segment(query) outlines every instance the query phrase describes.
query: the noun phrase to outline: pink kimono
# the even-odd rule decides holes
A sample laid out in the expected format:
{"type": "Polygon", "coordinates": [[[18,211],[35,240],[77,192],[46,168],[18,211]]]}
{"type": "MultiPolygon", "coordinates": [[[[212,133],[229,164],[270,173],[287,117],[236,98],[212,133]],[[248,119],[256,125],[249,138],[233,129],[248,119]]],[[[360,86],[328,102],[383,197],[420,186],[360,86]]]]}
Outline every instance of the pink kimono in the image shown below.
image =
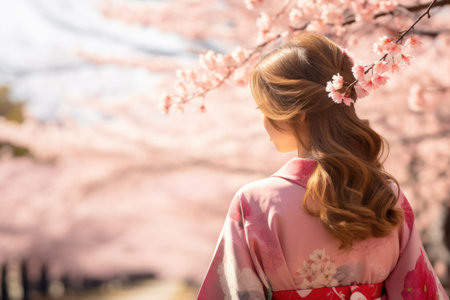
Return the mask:
{"type": "Polygon", "coordinates": [[[340,242],[327,232],[317,218],[308,215],[302,207],[301,201],[305,193],[305,186],[316,165],[314,160],[299,158],[293,158],[271,177],[256,181],[246,185],[238,191],[232,201],[210,266],[198,295],[198,300],[241,299],[361,299],[448,299],[446,294],[429,261],[414,225],[414,217],[411,207],[402,193],[398,203],[404,210],[405,222],[388,236],[383,238],[373,238],[357,243],[348,251],[339,250],[340,242]]]}

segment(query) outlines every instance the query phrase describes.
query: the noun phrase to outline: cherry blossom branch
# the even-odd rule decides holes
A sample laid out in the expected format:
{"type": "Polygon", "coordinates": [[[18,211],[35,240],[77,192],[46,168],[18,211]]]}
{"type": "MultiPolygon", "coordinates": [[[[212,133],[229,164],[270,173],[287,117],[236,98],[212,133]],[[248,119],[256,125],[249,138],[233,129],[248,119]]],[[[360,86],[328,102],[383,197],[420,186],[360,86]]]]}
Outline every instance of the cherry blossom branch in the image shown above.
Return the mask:
{"type": "MultiPolygon", "coordinates": [[[[343,93],[339,91],[344,87],[343,77],[338,74],[333,76],[332,80],[327,83],[326,91],[329,92],[329,96],[335,103],[343,103],[349,107],[354,101],[350,96],[351,90],[354,86],[358,98],[362,98],[368,95],[370,91],[383,85],[388,81],[387,72],[396,72],[400,68],[399,64],[395,63],[395,56],[399,54],[402,63],[409,65],[412,57],[402,53],[401,43],[404,37],[413,30],[416,25],[426,16],[431,17],[430,12],[431,9],[438,0],[434,0],[428,4],[427,8],[413,23],[409,28],[401,32],[399,37],[395,41],[391,38],[385,36],[380,38],[378,42],[374,44],[374,51],[378,54],[384,54],[381,58],[374,63],[365,67],[356,63],[352,69],[355,80],[347,85],[343,93]],[[385,60],[391,55],[392,61],[391,65],[385,60]],[[372,70],[372,78],[368,79],[367,74],[372,70]]],[[[406,43],[407,48],[415,48],[421,45],[421,42],[413,36],[406,43]]]]}
{"type": "Polygon", "coordinates": [[[414,29],[414,26],[419,22],[420,22],[423,17],[428,16],[429,19],[431,17],[430,12],[431,8],[436,4],[437,0],[433,0],[428,6],[425,12],[420,15],[416,20],[407,30],[403,31],[403,32],[396,41],[395,43],[401,42],[404,36],[406,36],[410,31],[414,29]]]}
{"type": "MultiPolygon", "coordinates": [[[[288,7],[292,4],[293,0],[289,0],[284,2],[283,6],[274,16],[272,21],[267,14],[263,13],[260,16],[257,21],[258,25],[264,29],[259,32],[263,34],[258,38],[263,41],[251,50],[247,51],[238,48],[232,56],[235,58],[231,65],[227,65],[226,68],[225,74],[221,74],[220,78],[214,81],[213,84],[199,91],[192,92],[185,95],[172,95],[164,94],[163,98],[162,109],[167,114],[175,97],[178,110],[183,110],[182,105],[192,101],[192,100],[200,98],[203,100],[198,108],[201,113],[205,111],[204,99],[207,93],[220,87],[226,82],[227,82],[239,67],[246,66],[251,59],[269,44],[274,41],[282,37],[284,33],[279,33],[275,35],[269,35],[270,29],[273,21],[278,19],[285,15],[288,7]]],[[[195,81],[197,76],[190,71],[187,73],[182,71],[178,71],[183,80],[178,83],[182,90],[187,90],[183,84],[188,79],[195,81]]],[[[220,60],[230,61],[231,56],[225,56],[220,60]]],[[[243,77],[247,77],[246,73],[239,80],[244,81],[243,77]]],[[[204,56],[200,56],[201,63],[204,56]]],[[[214,56],[209,58],[215,60],[214,56]]],[[[209,52],[206,55],[213,53],[209,52]]]]}
{"type": "MultiPolygon", "coordinates": [[[[409,6],[399,5],[398,7],[406,10],[410,12],[416,12],[426,8],[433,2],[437,2],[433,5],[434,8],[447,5],[450,5],[450,0],[444,0],[442,1],[432,1],[429,3],[415,5],[409,6]]],[[[390,15],[394,15],[394,11],[389,11],[387,12],[381,12],[374,15],[374,19],[377,19],[384,16],[390,15]]],[[[342,24],[343,26],[348,25],[349,25],[356,22],[356,20],[354,16],[353,15],[350,19],[342,24]]]]}
{"type": "MultiPolygon", "coordinates": [[[[411,12],[416,12],[426,8],[429,7],[430,3],[423,3],[425,4],[421,4],[410,6],[399,5],[399,7],[401,7],[411,12]]],[[[448,5],[450,5],[450,0],[441,0],[443,1],[439,1],[434,4],[433,3],[433,7],[438,7],[448,5]]]]}
{"type": "MultiPolygon", "coordinates": [[[[259,42],[255,47],[248,49],[237,48],[231,55],[215,53],[211,51],[199,56],[202,68],[182,71],[177,71],[178,83],[178,92],[172,95],[164,94],[162,108],[166,114],[174,104],[182,111],[184,105],[198,99],[202,100],[198,110],[205,111],[205,97],[211,91],[220,87],[229,80],[233,80],[240,85],[246,83],[251,65],[268,45],[279,39],[286,39],[304,30],[310,30],[326,34],[331,32],[339,36],[345,31],[345,27],[353,23],[366,20],[372,20],[388,14],[392,14],[399,7],[396,2],[380,0],[376,2],[358,1],[337,1],[321,6],[315,2],[303,0],[298,2],[296,7],[291,1],[285,1],[282,8],[271,16],[260,7],[265,0],[246,0],[246,6],[252,9],[258,6],[261,11],[256,23],[259,30],[259,42]],[[355,12],[349,21],[344,19],[344,13],[347,9],[355,12]],[[284,16],[290,15],[288,19],[284,16]],[[272,32],[276,29],[277,33],[272,32]]],[[[339,104],[343,101],[349,105],[352,101],[348,97],[348,91],[359,82],[367,85],[357,87],[359,97],[361,97],[377,86],[385,84],[388,78],[382,75],[386,72],[388,65],[394,73],[399,67],[392,56],[392,64],[386,60],[390,54],[401,54],[401,62],[409,65],[411,57],[400,52],[401,48],[399,44],[403,39],[425,15],[430,15],[430,9],[437,3],[441,6],[449,4],[447,0],[439,1],[435,0],[427,4],[427,9],[406,31],[402,32],[396,41],[387,38],[379,41],[385,43],[380,51],[385,53],[380,61],[365,67],[360,66],[364,71],[358,80],[348,85],[343,95],[335,88],[339,86],[340,79],[336,82],[331,82],[327,89],[331,96],[335,96],[339,104]],[[361,77],[374,70],[375,66],[378,73],[375,72],[374,80],[363,80],[361,77]],[[391,49],[386,49],[390,45],[391,49]]],[[[421,43],[416,38],[408,40],[411,48],[417,46],[421,43]]],[[[415,6],[405,8],[416,12],[415,6]]]]}

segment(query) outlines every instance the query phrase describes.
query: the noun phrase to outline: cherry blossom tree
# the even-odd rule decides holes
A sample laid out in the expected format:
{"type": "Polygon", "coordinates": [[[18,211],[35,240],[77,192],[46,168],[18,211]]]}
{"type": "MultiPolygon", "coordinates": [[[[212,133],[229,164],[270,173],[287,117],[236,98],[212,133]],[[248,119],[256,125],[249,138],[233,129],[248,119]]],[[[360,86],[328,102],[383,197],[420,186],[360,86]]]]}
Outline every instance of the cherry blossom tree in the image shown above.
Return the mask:
{"type": "MultiPolygon", "coordinates": [[[[432,1],[426,4],[402,5],[395,1],[343,1],[283,1],[281,8],[276,9],[273,1],[246,1],[247,9],[252,10],[259,9],[259,16],[256,21],[257,29],[257,45],[250,48],[242,48],[238,46],[229,54],[216,53],[210,50],[199,56],[200,68],[181,70],[177,71],[177,90],[175,95],[163,95],[163,108],[166,114],[174,103],[180,110],[186,104],[197,98],[204,98],[209,91],[217,88],[230,81],[236,84],[246,84],[246,79],[251,68],[262,55],[278,43],[286,40],[303,31],[313,31],[333,36],[339,39],[344,46],[349,46],[349,41],[355,42],[355,38],[366,31],[360,28],[370,23],[374,28],[385,26],[384,23],[391,21],[404,23],[395,28],[390,28],[392,37],[382,36],[373,45],[373,51],[381,57],[366,67],[356,63],[353,71],[357,80],[346,87],[344,94],[337,91],[342,88],[342,77],[336,75],[326,88],[334,102],[350,105],[351,99],[344,95],[354,85],[360,97],[367,96],[368,92],[387,83],[389,72],[397,72],[402,65],[409,65],[413,57],[407,54],[408,50],[417,49],[422,43],[416,35],[435,36],[446,29],[436,31],[418,30],[414,27],[426,16],[431,17],[430,11],[433,7],[449,5],[448,1],[432,1]],[[425,9],[420,16],[412,13],[425,9]],[[404,41],[408,33],[413,35],[404,41]],[[410,25],[405,19],[411,19],[410,25]]],[[[424,105],[423,94],[417,85],[412,91],[411,106],[417,109],[419,101],[424,105]]],[[[201,111],[206,110],[203,101],[199,107],[201,111]]],[[[440,91],[447,92],[447,87],[441,87],[440,91]]]]}
{"type": "MultiPolygon", "coordinates": [[[[200,111],[206,111],[206,97],[208,93],[225,85],[232,86],[246,84],[249,71],[262,55],[289,38],[306,30],[325,34],[336,40],[353,57],[355,64],[353,71],[357,81],[353,83],[360,97],[371,95],[358,107],[391,143],[392,153],[387,163],[388,168],[405,170],[397,175],[407,190],[411,190],[418,221],[422,229],[425,242],[436,250],[432,255],[440,271],[446,263],[448,250],[442,250],[442,241],[448,234],[441,229],[438,235],[425,234],[433,229],[429,222],[446,203],[449,190],[448,177],[438,161],[450,161],[448,156],[438,145],[448,145],[448,105],[444,104],[450,90],[449,79],[439,75],[441,70],[450,70],[448,51],[449,41],[449,28],[445,21],[450,1],[351,1],[344,0],[286,1],[248,0],[244,3],[233,1],[221,1],[221,12],[213,23],[209,17],[197,18],[197,11],[192,12],[199,26],[192,28],[181,22],[164,22],[168,20],[182,20],[182,10],[172,10],[176,6],[188,9],[185,5],[199,7],[195,1],[167,1],[156,4],[144,5],[148,10],[122,2],[106,2],[103,8],[106,17],[143,25],[152,25],[193,38],[199,38],[198,28],[207,28],[201,37],[210,40],[217,38],[223,40],[221,53],[208,48],[199,55],[198,64],[176,71],[175,92],[164,94],[161,106],[164,112],[169,113],[172,108],[184,110],[186,106],[193,105],[200,111]],[[424,192],[431,187],[423,185],[437,186],[431,202],[424,192]],[[232,25],[220,29],[215,26],[223,25],[223,18],[233,21],[232,25]],[[441,65],[443,69],[426,67],[433,64],[441,65]],[[427,148],[434,157],[426,156],[427,148]],[[395,119],[406,119],[402,123],[395,119]],[[373,91],[382,86],[386,88],[373,91]],[[160,17],[155,18],[155,11],[160,17]]],[[[337,74],[330,81],[326,89],[335,102],[349,105],[351,101],[342,90],[342,78],[337,74]]],[[[217,2],[208,0],[207,7],[217,2]]]]}

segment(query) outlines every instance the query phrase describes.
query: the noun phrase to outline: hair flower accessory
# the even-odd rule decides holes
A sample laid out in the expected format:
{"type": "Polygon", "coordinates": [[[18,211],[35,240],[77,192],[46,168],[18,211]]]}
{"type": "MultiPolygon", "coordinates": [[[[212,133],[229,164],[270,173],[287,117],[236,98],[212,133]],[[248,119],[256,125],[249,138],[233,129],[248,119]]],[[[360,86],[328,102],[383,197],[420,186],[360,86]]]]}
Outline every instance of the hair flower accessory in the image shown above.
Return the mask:
{"type": "Polygon", "coordinates": [[[354,101],[354,100],[342,93],[338,92],[338,90],[339,90],[343,87],[344,81],[343,77],[338,73],[339,74],[333,75],[332,80],[327,82],[326,91],[330,94],[328,94],[331,99],[336,103],[341,104],[339,103],[344,103],[345,105],[350,106],[354,101]]]}
{"type": "MultiPolygon", "coordinates": [[[[349,106],[355,101],[347,96],[349,91],[354,88],[357,98],[361,98],[367,96],[369,92],[386,84],[389,79],[389,73],[396,73],[402,66],[410,64],[413,57],[405,52],[419,47],[422,43],[416,36],[412,36],[406,40],[403,46],[401,43],[403,38],[409,31],[405,31],[399,38],[395,39],[384,36],[374,43],[373,50],[376,54],[383,55],[381,58],[369,65],[365,66],[355,63],[352,68],[352,72],[355,80],[346,87],[344,93],[338,92],[343,86],[343,77],[338,73],[332,76],[332,81],[327,82],[326,90],[330,98],[336,103],[343,103],[349,106]]],[[[347,52],[343,52],[354,62],[355,61],[347,52]]]]}

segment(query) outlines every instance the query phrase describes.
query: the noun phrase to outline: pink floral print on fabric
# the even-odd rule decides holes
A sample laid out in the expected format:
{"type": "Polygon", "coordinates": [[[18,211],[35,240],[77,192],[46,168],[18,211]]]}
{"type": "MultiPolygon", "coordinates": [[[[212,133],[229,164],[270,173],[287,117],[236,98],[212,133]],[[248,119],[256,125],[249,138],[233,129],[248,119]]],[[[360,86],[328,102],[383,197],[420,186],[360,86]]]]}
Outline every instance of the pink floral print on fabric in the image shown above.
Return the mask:
{"type": "Polygon", "coordinates": [[[316,249],[309,255],[309,259],[303,261],[302,265],[297,271],[297,275],[301,278],[301,282],[298,286],[299,289],[318,288],[329,286],[334,286],[338,285],[338,281],[334,277],[337,271],[337,266],[332,260],[330,256],[326,254],[325,249],[316,249]]]}
{"type": "Polygon", "coordinates": [[[421,250],[421,254],[416,263],[414,270],[408,272],[404,281],[404,288],[402,294],[404,300],[431,299],[439,299],[439,296],[434,276],[432,272],[428,268],[424,258],[423,252],[421,250]]]}

